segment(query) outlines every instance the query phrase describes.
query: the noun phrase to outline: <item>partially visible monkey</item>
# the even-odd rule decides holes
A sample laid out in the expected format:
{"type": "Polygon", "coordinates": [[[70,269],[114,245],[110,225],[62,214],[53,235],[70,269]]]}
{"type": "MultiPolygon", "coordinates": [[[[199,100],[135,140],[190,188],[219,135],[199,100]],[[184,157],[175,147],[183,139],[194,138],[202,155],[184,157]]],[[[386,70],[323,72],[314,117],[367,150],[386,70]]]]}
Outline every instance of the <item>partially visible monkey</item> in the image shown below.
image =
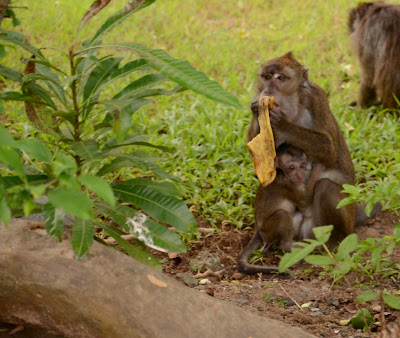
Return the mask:
{"type": "Polygon", "coordinates": [[[247,262],[252,250],[259,249],[264,239],[278,239],[283,250],[290,249],[296,232],[299,232],[299,237],[306,238],[312,236],[312,227],[331,224],[335,226],[330,239],[330,246],[334,246],[346,236],[354,231],[356,208],[355,204],[336,209],[337,204],[345,195],[341,193],[343,183],[354,184],[354,169],[349,150],[337,123],[330,110],[325,92],[319,87],[308,80],[307,70],[289,53],[266,62],[261,69],[258,79],[257,89],[252,105],[253,118],[247,134],[249,142],[260,132],[258,121],[258,99],[262,96],[274,96],[274,106],[270,111],[270,121],[277,149],[284,143],[292,145],[305,153],[306,157],[314,163],[319,163],[323,169],[316,179],[312,191],[305,197],[289,194],[281,179],[283,175],[278,175],[274,182],[266,187],[259,186],[255,202],[255,233],[252,239],[239,258],[238,267],[240,271],[248,274],[262,272],[269,273],[277,270],[276,267],[253,266],[247,262]],[[292,202],[292,198],[297,198],[305,204],[303,211],[299,212],[299,207],[292,202]],[[297,231],[296,224],[301,224],[301,228],[297,231]]]}
{"type": "Polygon", "coordinates": [[[358,100],[358,104],[362,107],[367,107],[381,103],[386,107],[391,108],[398,108],[394,95],[400,100],[400,5],[394,5],[381,2],[371,2],[369,3],[361,3],[350,11],[348,23],[352,45],[355,50],[361,69],[361,81],[358,100]]]}

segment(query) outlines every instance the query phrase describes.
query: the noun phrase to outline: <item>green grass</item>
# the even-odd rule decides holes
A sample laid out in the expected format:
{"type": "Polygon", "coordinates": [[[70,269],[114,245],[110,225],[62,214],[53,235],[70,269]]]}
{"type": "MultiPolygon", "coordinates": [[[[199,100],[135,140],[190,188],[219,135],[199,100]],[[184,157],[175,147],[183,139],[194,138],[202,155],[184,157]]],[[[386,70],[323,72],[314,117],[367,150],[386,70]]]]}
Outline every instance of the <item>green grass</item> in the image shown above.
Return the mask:
{"type": "MultiPolygon", "coordinates": [[[[192,93],[182,93],[172,97],[156,99],[153,104],[136,113],[134,130],[149,135],[150,142],[173,146],[174,150],[170,153],[159,154],[158,162],[165,169],[179,178],[186,202],[216,226],[229,222],[243,228],[253,223],[253,202],[258,183],[254,177],[253,168],[245,143],[246,130],[251,114],[249,108],[257,71],[263,62],[292,50],[298,60],[309,69],[309,78],[328,92],[331,109],[338,121],[346,138],[354,160],[357,178],[365,194],[360,196],[361,200],[374,193],[380,185],[389,184],[400,187],[399,178],[393,168],[400,160],[400,125],[398,117],[375,108],[359,112],[347,105],[356,98],[359,82],[359,68],[350,47],[347,31],[347,15],[350,8],[356,5],[358,1],[333,0],[231,1],[194,1],[160,0],[135,15],[104,38],[103,42],[134,41],[153,48],[164,48],[174,57],[188,60],[192,65],[220,83],[223,87],[237,96],[243,105],[243,109],[237,110],[211,101],[192,93]]],[[[66,52],[73,39],[81,17],[93,0],[26,1],[20,0],[17,5],[26,5],[28,9],[16,10],[22,24],[15,29],[26,35],[35,46],[54,46],[66,52]]],[[[90,22],[81,35],[82,39],[90,37],[103,20],[120,8],[125,1],[114,1],[90,22]]],[[[30,130],[24,119],[23,106],[6,104],[7,118],[13,121],[16,131],[25,134],[30,130]]],[[[23,71],[24,65],[19,61],[22,56],[28,57],[21,50],[8,49],[4,64],[23,71]]],[[[53,61],[67,62],[57,51],[45,50],[53,61]]],[[[5,19],[2,28],[10,28],[10,23],[5,19]]]]}

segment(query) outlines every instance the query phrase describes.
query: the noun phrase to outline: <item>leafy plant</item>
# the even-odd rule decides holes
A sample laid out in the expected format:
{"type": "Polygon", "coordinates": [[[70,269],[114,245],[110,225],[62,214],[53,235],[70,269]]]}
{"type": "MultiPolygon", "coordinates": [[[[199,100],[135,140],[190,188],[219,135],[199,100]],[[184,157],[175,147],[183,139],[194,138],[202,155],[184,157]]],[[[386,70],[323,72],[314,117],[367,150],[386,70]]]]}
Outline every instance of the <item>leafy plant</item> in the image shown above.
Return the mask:
{"type": "Polygon", "coordinates": [[[0,218],[7,225],[11,216],[23,213],[25,217],[34,211],[42,212],[46,219],[46,231],[61,242],[64,220],[66,216],[73,220],[72,245],[77,259],[82,258],[91,246],[96,228],[100,228],[108,235],[114,238],[127,253],[141,261],[159,268],[157,260],[146,250],[144,245],[163,251],[186,252],[186,247],[178,235],[193,234],[196,230],[196,221],[186,206],[179,198],[180,194],[170,180],[177,180],[147,158],[146,153],[131,150],[140,147],[152,148],[161,151],[170,151],[168,147],[147,142],[142,135],[130,132],[132,116],[154,96],[168,96],[189,89],[216,101],[236,107],[240,106],[236,98],[221,88],[217,82],[208,79],[205,74],[196,70],[186,61],[175,59],[162,50],[149,48],[134,42],[102,43],[101,38],[136,12],[152,4],[156,0],[131,0],[125,7],[107,19],[90,39],[84,41],[80,49],[77,44],[80,33],[93,17],[111,1],[94,2],[81,21],[75,40],[66,52],[58,50],[65,58],[65,63],[55,64],[39,49],[30,44],[24,35],[12,31],[0,30],[0,40],[7,45],[13,44],[33,55],[26,62],[24,74],[4,66],[0,66],[0,75],[20,87],[20,91],[7,91],[0,94],[0,101],[24,101],[26,116],[37,131],[28,139],[19,139],[10,135],[4,128],[0,128],[0,161],[6,168],[1,177],[0,194],[0,218]],[[101,53],[106,48],[114,52],[131,51],[139,57],[135,60],[124,63],[123,58],[101,53]],[[129,167],[149,179],[136,177],[128,180],[122,180],[129,167]],[[127,233],[133,233],[138,239],[133,246],[120,236],[127,233]],[[123,231],[109,225],[104,219],[104,215],[110,218],[121,227],[123,231]],[[43,196],[48,197],[44,204],[39,202],[43,196]],[[159,223],[165,223],[173,226],[173,230],[159,223]],[[108,182],[113,179],[117,179],[113,185],[108,182]],[[123,85],[122,89],[114,90],[123,85]]]}

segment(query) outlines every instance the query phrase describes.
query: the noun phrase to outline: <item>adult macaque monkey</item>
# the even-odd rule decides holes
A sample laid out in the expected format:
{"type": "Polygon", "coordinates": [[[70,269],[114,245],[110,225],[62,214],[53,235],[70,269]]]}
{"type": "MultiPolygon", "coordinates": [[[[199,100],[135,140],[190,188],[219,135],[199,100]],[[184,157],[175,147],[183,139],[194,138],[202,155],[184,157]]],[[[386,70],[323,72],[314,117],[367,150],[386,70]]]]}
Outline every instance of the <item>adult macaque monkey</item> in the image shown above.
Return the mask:
{"type": "Polygon", "coordinates": [[[239,271],[249,274],[261,272],[268,273],[278,270],[274,266],[255,266],[248,263],[252,250],[259,249],[263,241],[269,244],[271,240],[278,241],[282,249],[290,250],[294,236],[299,232],[303,238],[312,237],[312,227],[331,224],[335,226],[329,243],[332,247],[354,230],[356,207],[354,203],[336,210],[336,206],[343,197],[341,183],[354,184],[354,169],[349,150],[337,123],[329,108],[327,97],[322,89],[308,80],[307,70],[289,53],[269,61],[263,65],[259,74],[256,93],[252,105],[253,118],[247,136],[249,142],[260,132],[258,121],[258,99],[262,96],[274,96],[274,106],[270,111],[270,120],[277,150],[284,143],[291,145],[303,151],[308,159],[323,166],[323,173],[317,177],[311,193],[303,199],[306,208],[300,213],[300,206],[292,202],[293,195],[285,193],[286,188],[280,185],[278,176],[271,185],[265,187],[259,186],[255,202],[255,233],[252,239],[238,260],[239,271]],[[296,229],[297,223],[302,228],[296,229]],[[334,172],[334,178],[329,176],[334,172]]]}
{"type": "Polygon", "coordinates": [[[358,104],[362,107],[366,107],[380,103],[389,108],[397,108],[398,106],[393,95],[400,99],[400,16],[400,5],[386,4],[382,2],[372,2],[368,3],[361,3],[350,11],[348,23],[352,45],[356,52],[361,69],[361,81],[358,100],[358,104]]]}

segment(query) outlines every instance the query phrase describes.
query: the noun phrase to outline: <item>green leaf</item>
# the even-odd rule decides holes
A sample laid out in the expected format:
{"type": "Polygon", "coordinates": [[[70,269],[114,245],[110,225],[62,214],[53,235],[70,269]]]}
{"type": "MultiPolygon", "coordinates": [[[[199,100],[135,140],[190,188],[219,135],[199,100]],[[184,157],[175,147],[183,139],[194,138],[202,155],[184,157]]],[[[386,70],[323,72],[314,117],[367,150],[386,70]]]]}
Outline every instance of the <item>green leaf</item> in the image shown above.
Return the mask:
{"type": "Polygon", "coordinates": [[[373,318],[371,314],[368,309],[362,308],[358,310],[356,314],[351,320],[351,321],[353,328],[358,329],[364,329],[366,324],[369,325],[372,323],[373,318]]]}
{"type": "Polygon", "coordinates": [[[121,111],[117,110],[112,111],[111,115],[114,117],[114,129],[116,133],[116,139],[119,144],[124,141],[132,124],[132,115],[142,106],[152,101],[146,100],[142,99],[143,100],[136,100],[131,104],[129,104],[122,109],[121,111]]]}
{"type": "Polygon", "coordinates": [[[6,200],[4,197],[0,202],[0,218],[2,222],[3,222],[5,226],[8,226],[11,218],[11,211],[7,204],[6,200]]]}
{"type": "Polygon", "coordinates": [[[34,102],[39,103],[43,103],[43,102],[29,95],[24,95],[17,92],[2,92],[4,93],[0,93],[0,99],[4,100],[15,101],[34,102]]]}
{"type": "Polygon", "coordinates": [[[313,232],[315,236],[317,241],[320,242],[320,245],[327,242],[333,229],[333,225],[329,225],[325,226],[313,227],[313,232]]]}
{"type": "Polygon", "coordinates": [[[345,275],[351,270],[351,266],[349,262],[347,261],[339,261],[336,265],[332,272],[336,275],[340,275],[341,276],[345,275]]]}
{"type": "Polygon", "coordinates": [[[279,273],[283,273],[284,272],[289,268],[303,259],[311,253],[320,243],[319,243],[315,241],[311,241],[313,242],[308,244],[299,242],[295,244],[303,247],[301,248],[293,247],[291,252],[285,253],[283,257],[282,257],[278,267],[279,273]]]}
{"type": "Polygon", "coordinates": [[[102,176],[108,173],[122,168],[129,167],[135,167],[150,170],[158,177],[164,179],[172,179],[173,177],[167,173],[158,166],[148,160],[137,157],[131,154],[118,154],[119,157],[114,159],[109,163],[105,165],[98,171],[97,176],[102,176]]]}
{"type": "Polygon", "coordinates": [[[140,186],[136,186],[133,184],[116,184],[112,186],[115,195],[120,199],[126,202],[132,203],[142,209],[152,217],[159,221],[164,222],[173,226],[179,231],[184,232],[193,232],[196,227],[196,221],[184,203],[178,199],[172,196],[166,196],[148,187],[140,186]]]}
{"type": "Polygon", "coordinates": [[[21,178],[25,178],[25,173],[22,161],[17,151],[8,146],[4,146],[0,145],[0,162],[1,162],[11,169],[15,171],[17,175],[21,178]]]}
{"type": "Polygon", "coordinates": [[[51,70],[48,66],[39,63],[37,64],[36,65],[36,72],[44,76],[49,80],[45,82],[47,83],[46,84],[50,90],[54,93],[55,97],[65,106],[66,106],[66,99],[65,92],[63,88],[63,86],[57,75],[53,72],[51,70]]]}
{"type": "Polygon", "coordinates": [[[107,86],[112,82],[118,79],[122,78],[126,76],[134,71],[143,70],[147,70],[152,69],[148,66],[148,62],[144,59],[139,59],[128,62],[117,70],[113,72],[109,78],[108,78],[104,84],[104,86],[107,86]]]}
{"type": "Polygon", "coordinates": [[[2,59],[6,56],[6,52],[4,46],[0,44],[0,59],[2,59]]]}
{"type": "Polygon", "coordinates": [[[347,184],[343,184],[343,188],[342,192],[344,193],[355,194],[355,196],[359,192],[357,187],[352,185],[347,184]]]}
{"type": "MultiPolygon", "coordinates": [[[[3,177],[3,182],[5,189],[8,189],[12,187],[19,186],[23,186],[25,183],[17,176],[5,176],[7,177],[3,177]]],[[[30,175],[26,176],[27,180],[30,184],[43,184],[48,183],[48,177],[45,175],[30,175]]]]}
{"type": "Polygon", "coordinates": [[[120,43],[104,45],[106,47],[117,48],[115,47],[129,48],[134,50],[143,58],[147,60],[150,66],[181,86],[205,96],[206,97],[219,102],[225,103],[237,108],[241,108],[241,105],[236,97],[223,89],[216,81],[208,79],[206,75],[202,72],[197,71],[188,61],[175,59],[170,56],[167,52],[159,49],[154,50],[133,42],[128,42],[126,43],[120,43]]]}
{"type": "Polygon", "coordinates": [[[130,0],[128,4],[122,9],[108,18],[105,22],[97,31],[90,41],[88,45],[91,45],[102,36],[107,33],[114,28],[119,25],[127,19],[133,14],[138,11],[152,4],[156,0],[130,0]]]}
{"type": "Polygon", "coordinates": [[[100,225],[107,234],[115,239],[119,246],[121,246],[130,256],[143,263],[154,268],[158,271],[162,272],[162,267],[155,256],[150,253],[147,249],[140,241],[136,240],[134,246],[121,237],[121,233],[116,229],[110,226],[103,224],[100,225]]]}
{"type": "Polygon", "coordinates": [[[62,236],[64,223],[64,219],[65,215],[64,211],[58,208],[54,208],[54,206],[50,203],[46,203],[43,207],[43,214],[45,218],[46,226],[46,230],[48,234],[52,237],[56,239],[60,242],[62,241],[62,236]]]}
{"type": "Polygon", "coordinates": [[[392,295],[384,294],[383,293],[383,297],[382,295],[385,304],[386,304],[391,308],[398,310],[400,310],[400,298],[392,295]]]}
{"type": "Polygon", "coordinates": [[[131,218],[135,217],[138,213],[138,211],[130,207],[122,205],[123,204],[118,204],[114,207],[113,207],[108,204],[103,202],[104,203],[95,203],[95,206],[97,210],[96,214],[103,213],[107,215],[112,218],[115,223],[116,221],[116,223],[127,231],[129,231],[129,226],[125,223],[127,222],[127,218],[131,218]]]}
{"type": "Polygon", "coordinates": [[[1,29],[0,30],[0,40],[12,43],[21,47],[37,57],[40,60],[48,63],[48,62],[39,49],[36,48],[28,42],[28,39],[22,34],[13,31],[9,31],[1,29]]]}
{"type": "Polygon", "coordinates": [[[318,266],[328,266],[334,264],[335,262],[333,259],[327,256],[319,255],[310,255],[306,257],[305,256],[305,261],[310,264],[318,266]]]}
{"type": "Polygon", "coordinates": [[[93,243],[93,238],[95,233],[94,230],[94,225],[92,220],[75,219],[72,231],[72,247],[75,254],[75,258],[79,260],[84,257],[93,243]]]}
{"type": "Polygon", "coordinates": [[[121,183],[121,184],[125,184],[139,186],[145,186],[150,187],[154,190],[159,192],[165,195],[174,196],[181,196],[181,194],[173,183],[164,181],[162,182],[152,180],[144,178],[137,178],[129,180],[122,182],[121,183]]]}
{"type": "Polygon", "coordinates": [[[5,146],[10,146],[15,142],[14,140],[8,132],[4,127],[0,125],[0,145],[5,146]]]}
{"type": "Polygon", "coordinates": [[[42,87],[38,84],[33,82],[28,82],[30,83],[24,83],[22,86],[22,90],[24,94],[27,94],[35,98],[37,98],[41,99],[39,102],[48,106],[55,110],[57,110],[57,108],[51,97],[47,91],[42,87]]]}
{"type": "Polygon", "coordinates": [[[354,233],[349,235],[340,243],[336,254],[335,257],[337,260],[341,260],[349,257],[350,253],[357,249],[358,241],[358,235],[354,233]]]}
{"type": "Polygon", "coordinates": [[[30,154],[39,160],[47,163],[51,163],[52,161],[52,156],[50,152],[46,146],[40,141],[32,138],[28,139],[18,140],[14,143],[13,147],[23,151],[29,154],[30,154]]]}
{"type": "Polygon", "coordinates": [[[186,247],[178,235],[170,230],[164,226],[149,219],[145,214],[139,214],[134,217],[127,220],[127,224],[129,228],[129,232],[137,237],[140,241],[144,242],[147,246],[162,252],[173,252],[186,253],[186,247]]]}
{"type": "Polygon", "coordinates": [[[50,191],[48,195],[49,201],[55,208],[59,208],[70,214],[74,215],[78,218],[85,220],[89,219],[93,217],[91,209],[92,207],[92,202],[86,194],[80,190],[71,188],[58,188],[55,190],[50,191]]]}
{"type": "Polygon", "coordinates": [[[139,95],[142,97],[147,95],[142,95],[141,93],[149,89],[153,88],[156,84],[164,82],[168,80],[164,75],[160,74],[148,74],[136,80],[128,85],[115,95],[113,96],[112,100],[118,100],[118,99],[122,100],[135,99],[139,97],[139,95]]]}
{"type": "Polygon", "coordinates": [[[99,161],[102,159],[102,154],[99,145],[96,141],[92,140],[87,140],[85,141],[75,142],[71,144],[71,149],[79,156],[85,159],[90,162],[99,161]]]}
{"type": "Polygon", "coordinates": [[[104,83],[111,74],[117,69],[122,58],[109,58],[102,61],[98,66],[93,69],[88,78],[84,87],[82,100],[83,106],[83,118],[86,118],[91,109],[91,108],[99,96],[104,83]]]}
{"type": "Polygon", "coordinates": [[[116,201],[112,190],[110,186],[106,181],[99,177],[95,176],[79,176],[78,181],[82,183],[86,188],[94,192],[105,201],[113,206],[115,205],[116,201]]]}
{"type": "Polygon", "coordinates": [[[53,166],[53,170],[54,174],[56,177],[60,177],[64,175],[71,176],[75,174],[77,170],[77,166],[75,161],[74,158],[66,154],[59,152],[56,156],[53,166]]]}
{"type": "Polygon", "coordinates": [[[338,209],[345,206],[349,205],[357,201],[353,198],[351,197],[347,197],[343,199],[337,204],[336,208],[338,209]]]}
{"type": "Polygon", "coordinates": [[[24,76],[20,73],[10,68],[0,65],[0,75],[2,75],[5,79],[15,81],[21,82],[23,77],[24,76]]]}
{"type": "Polygon", "coordinates": [[[378,293],[375,292],[371,290],[366,290],[368,291],[365,291],[358,296],[356,297],[356,301],[360,304],[376,299],[379,297],[378,293]]]}

